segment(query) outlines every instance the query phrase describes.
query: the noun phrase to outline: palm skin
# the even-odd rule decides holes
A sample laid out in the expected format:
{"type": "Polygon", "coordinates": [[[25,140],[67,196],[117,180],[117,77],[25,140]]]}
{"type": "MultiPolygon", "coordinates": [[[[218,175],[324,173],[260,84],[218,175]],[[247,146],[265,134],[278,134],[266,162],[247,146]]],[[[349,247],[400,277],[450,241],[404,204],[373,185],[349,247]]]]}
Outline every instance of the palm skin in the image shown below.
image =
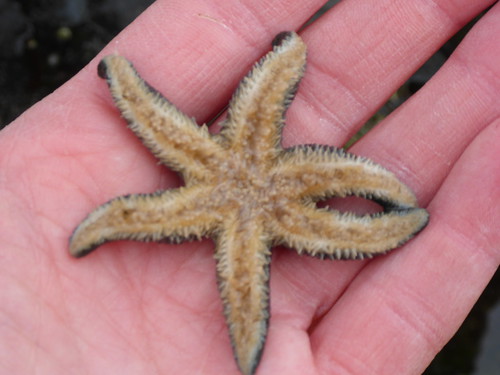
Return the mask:
{"type": "MultiPolygon", "coordinates": [[[[114,196],[176,186],[175,177],[160,166],[124,126],[113,106],[103,83],[95,75],[96,60],[70,82],[0,132],[0,275],[3,287],[1,293],[0,369],[12,373],[204,373],[236,373],[216,285],[212,243],[208,241],[172,245],[123,242],[108,244],[87,259],[76,261],[67,254],[67,240],[73,228],[90,209],[114,196]]],[[[331,262],[300,256],[286,249],[274,249],[271,272],[271,324],[264,354],[257,374],[420,373],[462,321],[500,263],[497,204],[500,198],[499,143],[499,56],[500,7],[495,5],[479,22],[448,62],[426,87],[353,148],[353,152],[369,157],[393,171],[417,193],[420,205],[427,206],[433,218],[425,231],[403,248],[373,261],[331,262]]],[[[396,2],[345,1],[302,34],[309,47],[309,69],[288,115],[284,138],[285,145],[305,143],[343,144],[408,75],[463,24],[493,1],[465,2],[461,5],[441,0],[440,9],[413,4],[402,15],[396,2]]],[[[267,51],[270,39],[278,30],[298,28],[322,2],[253,3],[260,21],[270,27],[265,31],[240,15],[250,13],[231,2],[217,7],[210,2],[184,2],[172,11],[170,2],[159,1],[103,52],[119,52],[140,65],[146,79],[201,124],[226,103],[234,87],[253,61],[267,51]],[[189,19],[180,33],[178,21],[189,19]]]]}

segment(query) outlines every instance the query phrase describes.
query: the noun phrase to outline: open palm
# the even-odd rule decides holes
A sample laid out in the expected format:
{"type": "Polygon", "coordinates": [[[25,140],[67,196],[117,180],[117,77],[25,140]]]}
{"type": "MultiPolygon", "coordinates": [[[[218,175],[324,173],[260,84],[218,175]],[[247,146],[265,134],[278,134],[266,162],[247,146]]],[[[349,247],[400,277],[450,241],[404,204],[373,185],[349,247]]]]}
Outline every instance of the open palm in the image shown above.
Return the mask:
{"type": "MultiPolygon", "coordinates": [[[[237,374],[216,285],[212,243],[208,240],[177,245],[118,242],[107,244],[87,258],[77,261],[68,256],[68,239],[75,226],[96,206],[120,194],[150,192],[179,184],[174,174],[161,167],[118,117],[105,84],[95,75],[98,58],[69,82],[0,132],[0,314],[0,370],[11,373],[186,374],[237,374]]],[[[268,340],[257,374],[419,374],[456,330],[498,266],[500,259],[499,213],[500,189],[500,106],[500,44],[500,8],[497,4],[484,16],[437,75],[413,98],[351,149],[385,166],[416,191],[421,206],[427,206],[432,218],[426,230],[401,249],[372,261],[326,261],[300,256],[286,248],[274,250],[271,271],[271,319],[268,340]]],[[[309,49],[308,67],[296,99],[288,112],[284,145],[315,143],[342,145],[415,69],[468,20],[495,1],[413,2],[354,0],[342,2],[301,34],[309,49]]],[[[141,75],[181,109],[202,124],[224,107],[237,83],[256,59],[265,53],[274,34],[285,29],[297,29],[321,5],[322,1],[228,2],[221,4],[207,0],[186,2],[158,1],[102,52],[123,54],[141,69],[141,75]]]]}

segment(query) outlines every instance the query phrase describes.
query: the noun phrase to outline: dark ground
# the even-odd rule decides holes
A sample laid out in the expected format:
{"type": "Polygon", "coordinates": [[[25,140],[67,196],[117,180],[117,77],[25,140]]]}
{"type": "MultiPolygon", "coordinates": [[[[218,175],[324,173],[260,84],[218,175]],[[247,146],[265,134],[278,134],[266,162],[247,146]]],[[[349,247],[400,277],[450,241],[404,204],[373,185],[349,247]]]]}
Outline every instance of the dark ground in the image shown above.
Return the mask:
{"type": "Polygon", "coordinates": [[[20,1],[0,0],[0,128],[8,124],[27,108],[53,91],[75,74],[95,56],[108,42],[115,35],[127,25],[154,0],[26,0],[20,1]]]}
{"type": "MultiPolygon", "coordinates": [[[[28,0],[22,1],[0,0],[0,129],[9,123],[25,110],[61,85],[75,74],[121,30],[154,0],[28,0]]],[[[426,371],[424,375],[479,375],[500,374],[500,276],[498,272],[456,335],[438,355],[426,371]]],[[[431,58],[391,99],[371,123],[384,117],[424,84],[448,57],[466,32],[464,29],[431,58]]]]}

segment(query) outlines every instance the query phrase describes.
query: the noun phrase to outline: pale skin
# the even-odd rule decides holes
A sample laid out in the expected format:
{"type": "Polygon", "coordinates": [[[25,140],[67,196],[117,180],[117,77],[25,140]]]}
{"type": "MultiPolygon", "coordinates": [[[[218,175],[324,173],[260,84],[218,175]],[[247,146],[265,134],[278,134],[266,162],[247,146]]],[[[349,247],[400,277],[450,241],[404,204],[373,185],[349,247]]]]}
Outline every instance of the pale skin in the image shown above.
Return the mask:
{"type": "MultiPolygon", "coordinates": [[[[0,299],[0,372],[51,374],[116,373],[237,374],[216,285],[212,242],[206,241],[177,245],[111,242],[83,260],[74,260],[68,254],[68,238],[76,225],[96,206],[115,196],[177,186],[174,174],[164,169],[130,132],[112,104],[105,83],[96,76],[97,58],[79,75],[0,132],[0,299]]],[[[274,249],[271,270],[271,322],[266,346],[257,374],[358,374],[420,374],[461,323],[500,263],[499,210],[494,207],[500,201],[500,107],[499,60],[500,8],[497,4],[482,18],[440,72],[420,92],[351,150],[387,167],[414,190],[420,203],[432,213],[428,228],[401,249],[371,261],[325,261],[301,256],[287,249],[274,249]]],[[[308,70],[287,117],[284,144],[315,143],[343,144],[423,60],[491,1],[437,1],[403,7],[395,1],[345,1],[302,34],[309,51],[308,70]]],[[[267,51],[274,34],[285,29],[297,29],[323,1],[274,2],[270,10],[266,2],[247,2],[245,9],[232,2],[184,1],[171,9],[172,1],[159,1],[106,48],[103,54],[118,52],[139,65],[143,76],[199,124],[210,119],[229,99],[229,95],[253,62],[267,51]]]]}

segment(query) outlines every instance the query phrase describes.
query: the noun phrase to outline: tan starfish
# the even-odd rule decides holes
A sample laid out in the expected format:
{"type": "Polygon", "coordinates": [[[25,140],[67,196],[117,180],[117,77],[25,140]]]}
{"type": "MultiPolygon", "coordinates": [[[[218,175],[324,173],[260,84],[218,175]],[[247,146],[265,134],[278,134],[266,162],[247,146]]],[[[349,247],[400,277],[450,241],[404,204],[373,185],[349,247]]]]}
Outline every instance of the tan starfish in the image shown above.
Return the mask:
{"type": "Polygon", "coordinates": [[[269,310],[269,277],[270,247],[283,245],[309,255],[337,259],[360,259],[383,253],[404,243],[424,227],[428,220],[428,213],[418,206],[414,194],[390,172],[370,161],[328,146],[304,145],[283,149],[280,144],[285,111],[292,100],[304,71],[306,60],[306,46],[296,32],[279,33],[273,42],[273,50],[261,59],[241,82],[230,103],[228,115],[219,134],[210,134],[204,125],[200,127],[141,79],[128,61],[117,55],[104,58],[99,65],[98,74],[107,80],[114,100],[132,130],[162,163],[179,172],[186,186],[150,194],[130,195],[114,199],[97,208],[75,230],[70,241],[70,253],[79,258],[107,241],[122,240],[158,241],[165,240],[176,242],[209,236],[215,240],[218,283],[236,361],[243,375],[253,374],[260,360],[268,330],[269,310]],[[383,213],[359,216],[316,206],[315,202],[335,196],[343,197],[350,194],[377,201],[384,209],[383,213]]]}

